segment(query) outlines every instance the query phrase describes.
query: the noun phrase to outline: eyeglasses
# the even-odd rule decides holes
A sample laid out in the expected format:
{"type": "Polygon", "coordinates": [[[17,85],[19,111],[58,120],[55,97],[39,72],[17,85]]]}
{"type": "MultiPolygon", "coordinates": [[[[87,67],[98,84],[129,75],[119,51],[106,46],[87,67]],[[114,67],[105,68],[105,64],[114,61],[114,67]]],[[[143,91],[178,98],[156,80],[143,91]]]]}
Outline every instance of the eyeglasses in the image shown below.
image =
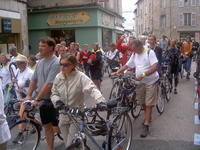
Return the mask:
{"type": "Polygon", "coordinates": [[[65,63],[64,64],[60,63],[60,66],[67,67],[71,65],[73,64],[65,63]]]}

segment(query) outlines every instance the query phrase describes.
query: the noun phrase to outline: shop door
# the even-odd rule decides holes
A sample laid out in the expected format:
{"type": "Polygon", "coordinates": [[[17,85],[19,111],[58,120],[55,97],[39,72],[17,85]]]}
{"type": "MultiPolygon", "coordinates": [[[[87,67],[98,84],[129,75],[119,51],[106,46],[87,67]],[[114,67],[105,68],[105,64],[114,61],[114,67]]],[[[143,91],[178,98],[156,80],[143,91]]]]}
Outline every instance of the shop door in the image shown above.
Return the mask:
{"type": "Polygon", "coordinates": [[[75,30],[54,30],[50,31],[50,33],[51,37],[55,39],[56,43],[58,43],[63,40],[66,41],[66,42],[68,46],[71,42],[75,42],[75,30]]]}

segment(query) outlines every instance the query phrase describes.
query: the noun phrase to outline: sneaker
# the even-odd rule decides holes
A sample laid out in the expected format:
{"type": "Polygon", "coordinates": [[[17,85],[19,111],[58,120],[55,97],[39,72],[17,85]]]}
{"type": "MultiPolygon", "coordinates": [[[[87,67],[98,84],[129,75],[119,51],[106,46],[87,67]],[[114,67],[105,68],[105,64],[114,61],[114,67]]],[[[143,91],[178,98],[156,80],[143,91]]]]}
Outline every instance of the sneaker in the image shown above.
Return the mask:
{"type": "Polygon", "coordinates": [[[13,143],[18,144],[22,144],[22,143],[24,139],[23,132],[19,132],[15,139],[14,138],[13,143]]]}
{"type": "Polygon", "coordinates": [[[174,89],[174,94],[178,94],[177,91],[177,89],[174,89]]]}
{"type": "Polygon", "coordinates": [[[149,126],[148,125],[144,125],[143,123],[143,130],[140,136],[142,138],[148,137],[147,136],[149,133],[149,126]]]}
{"type": "Polygon", "coordinates": [[[190,73],[187,73],[186,79],[189,80],[190,78],[190,73]]]}

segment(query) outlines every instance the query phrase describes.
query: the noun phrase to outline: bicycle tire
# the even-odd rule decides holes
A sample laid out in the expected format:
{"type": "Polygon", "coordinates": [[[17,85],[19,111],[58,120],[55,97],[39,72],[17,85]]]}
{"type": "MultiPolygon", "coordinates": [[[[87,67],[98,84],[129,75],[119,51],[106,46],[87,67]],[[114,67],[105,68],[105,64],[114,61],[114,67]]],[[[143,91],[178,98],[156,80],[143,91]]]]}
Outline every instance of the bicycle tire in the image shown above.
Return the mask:
{"type": "Polygon", "coordinates": [[[161,84],[161,87],[158,88],[159,92],[158,90],[158,100],[156,106],[158,112],[161,116],[163,114],[165,107],[165,97],[166,97],[164,93],[164,88],[163,90],[164,86],[163,88],[161,84]]]}
{"type": "Polygon", "coordinates": [[[79,140],[75,142],[70,145],[65,149],[67,150],[90,150],[90,148],[86,145],[84,141],[81,141],[79,140]]]}
{"type": "Polygon", "coordinates": [[[10,150],[16,150],[27,149],[36,150],[40,142],[41,134],[39,129],[38,124],[31,120],[29,121],[24,119],[22,120],[18,120],[14,125],[10,127],[11,137],[7,144],[7,148],[10,150]],[[21,123],[25,123],[26,125],[26,129],[27,130],[23,131],[23,138],[24,140],[20,143],[14,143],[14,139],[12,138],[15,138],[16,134],[17,133],[19,132],[18,125],[23,124],[21,123]],[[34,129],[36,131],[33,133],[30,132],[34,129]],[[33,139],[35,136],[35,140],[33,139]]]}
{"type": "Polygon", "coordinates": [[[113,128],[112,126],[111,128],[108,135],[109,136],[108,139],[108,150],[117,149],[130,150],[131,146],[132,138],[132,123],[129,115],[127,114],[129,113],[125,113],[125,114],[119,116],[112,122],[115,124],[113,128]],[[123,141],[125,139],[123,138],[127,139],[127,146],[123,147],[125,145],[118,145],[120,142],[125,143],[121,141],[123,141]],[[124,137],[124,133],[125,135],[127,132],[128,136],[126,137],[124,137]],[[116,122],[119,121],[120,121],[120,125],[116,122]],[[115,139],[117,143],[116,144],[114,143],[115,139]],[[121,118],[122,117],[124,118],[121,118]],[[115,130],[116,129],[118,130],[115,130]],[[121,140],[120,139],[121,137],[121,140]]]}
{"type": "Polygon", "coordinates": [[[168,79],[166,77],[165,82],[165,90],[166,100],[168,103],[171,99],[171,85],[168,79]]]}
{"type": "Polygon", "coordinates": [[[142,109],[141,105],[140,105],[136,103],[135,104],[134,102],[133,107],[131,110],[131,114],[134,119],[137,119],[138,118],[140,114],[142,109]]]}
{"type": "Polygon", "coordinates": [[[118,81],[116,81],[113,85],[109,96],[109,100],[111,100],[118,97],[119,95],[119,86],[120,86],[118,81]],[[114,92],[115,92],[115,93],[114,94],[114,92]]]}

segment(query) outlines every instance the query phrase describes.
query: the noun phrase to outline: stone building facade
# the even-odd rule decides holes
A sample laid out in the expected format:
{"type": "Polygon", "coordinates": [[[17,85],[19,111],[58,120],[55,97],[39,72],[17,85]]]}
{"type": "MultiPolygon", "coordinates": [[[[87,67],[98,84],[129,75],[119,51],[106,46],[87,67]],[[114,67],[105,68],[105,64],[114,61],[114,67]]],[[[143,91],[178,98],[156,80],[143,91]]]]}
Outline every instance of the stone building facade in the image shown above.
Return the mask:
{"type": "Polygon", "coordinates": [[[27,15],[27,1],[25,0],[0,0],[0,52],[3,53],[8,53],[8,51],[9,47],[15,45],[18,49],[18,51],[26,55],[30,54],[29,53],[28,48],[28,34],[27,15]]]}
{"type": "Polygon", "coordinates": [[[36,53],[39,39],[44,36],[50,36],[56,39],[65,40],[68,44],[71,42],[77,42],[81,45],[84,44],[88,44],[91,49],[93,42],[98,42],[102,48],[106,49],[111,42],[115,42],[118,36],[123,33],[122,20],[122,0],[83,0],[56,0],[58,1],[50,0],[28,0],[29,9],[28,14],[29,38],[30,43],[31,53],[36,53]]]}
{"type": "Polygon", "coordinates": [[[136,30],[137,36],[144,34],[155,34],[160,39],[162,35],[166,35],[168,38],[173,39],[184,39],[188,36],[190,36],[200,42],[200,0],[145,0],[138,0],[136,4],[137,4],[137,7],[135,11],[136,19],[136,30]],[[145,10],[146,8],[149,12],[147,14],[145,10]],[[150,23],[145,25],[145,21],[150,23]]]}

